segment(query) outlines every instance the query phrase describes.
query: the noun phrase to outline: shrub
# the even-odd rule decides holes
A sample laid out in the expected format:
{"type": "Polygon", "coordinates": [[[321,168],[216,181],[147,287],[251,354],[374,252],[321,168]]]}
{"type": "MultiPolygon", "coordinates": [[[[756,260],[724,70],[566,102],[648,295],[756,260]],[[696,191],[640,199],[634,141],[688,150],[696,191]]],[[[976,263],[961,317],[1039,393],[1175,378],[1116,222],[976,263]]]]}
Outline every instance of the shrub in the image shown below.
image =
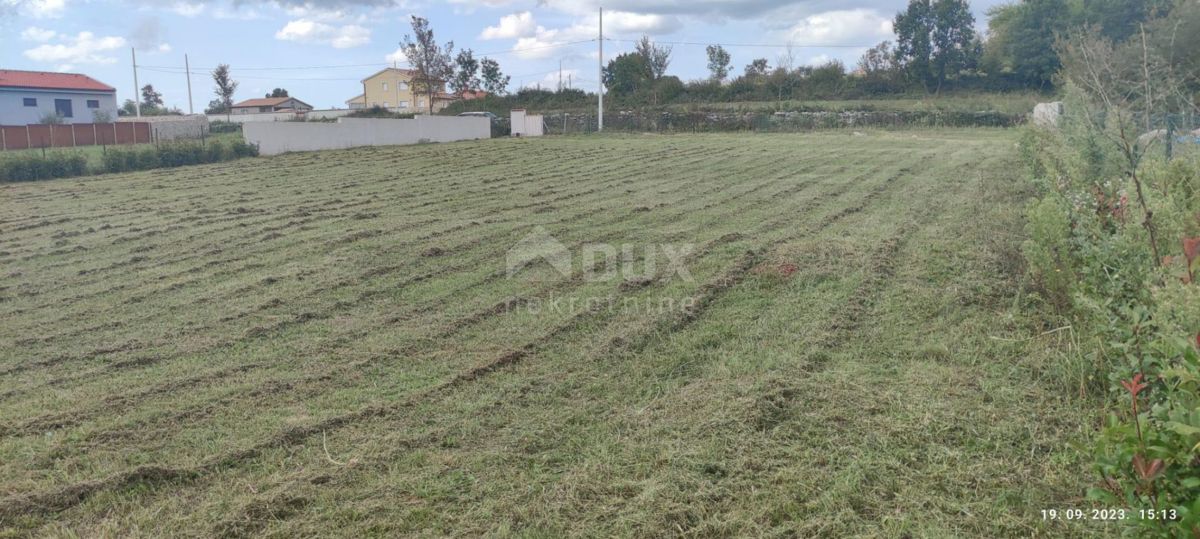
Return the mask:
{"type": "Polygon", "coordinates": [[[1026,234],[1030,237],[1021,246],[1033,278],[1038,283],[1046,298],[1060,310],[1070,308],[1071,288],[1076,281],[1075,253],[1071,245],[1070,208],[1060,195],[1050,194],[1039,200],[1032,201],[1027,212],[1026,234]]]}
{"type": "Polygon", "coordinates": [[[1028,207],[1024,256],[1043,293],[1094,346],[1094,379],[1107,381],[1105,421],[1092,450],[1098,479],[1087,497],[1110,508],[1117,504],[1127,508],[1126,524],[1135,528],[1138,536],[1183,537],[1200,533],[1200,323],[1200,285],[1194,282],[1200,269],[1200,158],[1192,156],[1171,161],[1145,160],[1135,170],[1145,183],[1141,199],[1130,175],[1121,170],[1116,142],[1102,130],[1111,128],[1098,121],[1081,121],[1070,106],[1060,131],[1029,133],[1022,139],[1022,155],[1042,192],[1028,207]],[[1152,246],[1140,200],[1152,214],[1160,241],[1152,246]]]}
{"type": "Polygon", "coordinates": [[[258,156],[257,146],[240,141],[235,141],[227,145],[218,141],[205,145],[194,141],[182,141],[162,144],[156,147],[136,148],[109,148],[102,160],[102,171],[113,173],[158,168],[168,168],[225,161],[245,157],[258,156]]]}
{"type": "Polygon", "coordinates": [[[396,119],[411,119],[415,117],[415,113],[408,113],[394,112],[379,106],[374,106],[369,108],[357,110],[346,115],[346,117],[353,118],[373,118],[396,119]]]}
{"type": "Polygon", "coordinates": [[[56,152],[41,156],[21,156],[0,159],[0,181],[16,182],[40,180],[76,176],[85,174],[87,161],[85,156],[77,153],[61,152],[56,152]]]}
{"type": "Polygon", "coordinates": [[[246,157],[257,157],[259,154],[259,149],[257,145],[251,144],[240,140],[232,142],[231,149],[233,156],[237,158],[246,157]]]}
{"type": "Polygon", "coordinates": [[[240,123],[220,121],[212,121],[209,126],[209,133],[213,134],[228,133],[240,133],[242,130],[242,126],[240,123]]]}

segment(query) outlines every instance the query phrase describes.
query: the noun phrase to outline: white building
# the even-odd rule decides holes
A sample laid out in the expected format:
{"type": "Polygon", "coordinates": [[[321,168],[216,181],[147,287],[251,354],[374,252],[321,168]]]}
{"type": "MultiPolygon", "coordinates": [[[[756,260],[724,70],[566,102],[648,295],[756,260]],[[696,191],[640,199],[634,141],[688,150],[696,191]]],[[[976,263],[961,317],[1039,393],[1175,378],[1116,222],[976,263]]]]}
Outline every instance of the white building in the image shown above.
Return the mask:
{"type": "Polygon", "coordinates": [[[106,121],[116,121],[118,114],[114,88],[85,75],[79,74],[8,70],[0,70],[0,125],[21,125],[41,123],[55,116],[61,119],[61,123],[91,123],[99,116],[106,121]]]}

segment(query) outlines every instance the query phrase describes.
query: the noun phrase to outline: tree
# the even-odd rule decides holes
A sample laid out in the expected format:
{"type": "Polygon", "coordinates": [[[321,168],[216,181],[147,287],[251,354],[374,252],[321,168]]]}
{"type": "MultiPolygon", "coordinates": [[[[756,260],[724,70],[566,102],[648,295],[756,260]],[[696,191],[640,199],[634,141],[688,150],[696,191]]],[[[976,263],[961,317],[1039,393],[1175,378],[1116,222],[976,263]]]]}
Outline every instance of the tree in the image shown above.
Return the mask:
{"type": "Polygon", "coordinates": [[[156,91],[150,83],[141,88],[141,94],[142,98],[141,103],[141,107],[148,109],[156,109],[162,107],[163,103],[162,94],[156,91]]]}
{"type": "Polygon", "coordinates": [[[510,76],[505,75],[501,72],[499,64],[495,60],[488,58],[484,58],[480,63],[483,89],[490,94],[498,95],[502,95],[506,93],[507,86],[510,80],[510,76]]]}
{"type": "Polygon", "coordinates": [[[767,58],[760,58],[754,60],[745,67],[745,76],[752,78],[764,76],[770,71],[767,58]]]}
{"type": "Polygon", "coordinates": [[[911,0],[905,11],[897,14],[892,25],[897,36],[895,53],[896,63],[902,66],[908,75],[926,85],[930,80],[932,71],[931,64],[933,52],[932,36],[934,24],[933,8],[929,0],[911,0]]]}
{"type": "Polygon", "coordinates": [[[873,75],[893,71],[896,67],[894,52],[889,41],[883,41],[865,52],[858,62],[858,69],[865,75],[873,75]]]}
{"type": "Polygon", "coordinates": [[[985,51],[985,68],[991,73],[1011,73],[1022,85],[1044,88],[1050,85],[1052,78],[1062,65],[1054,48],[1055,40],[1068,29],[1069,10],[1066,0],[1026,0],[1020,3],[1001,5],[989,11],[989,37],[985,51]]]}
{"type": "Polygon", "coordinates": [[[932,69],[936,77],[938,92],[949,74],[955,74],[964,69],[973,67],[978,57],[977,43],[974,28],[975,21],[966,0],[936,0],[932,7],[933,22],[932,43],[934,49],[932,69]]]}
{"type": "Polygon", "coordinates": [[[670,62],[670,56],[673,48],[669,46],[660,46],[652,42],[648,36],[644,35],[635,46],[635,53],[643,58],[653,80],[661,79],[665,75],[670,62]]]}
{"type": "Polygon", "coordinates": [[[463,49],[458,54],[455,60],[457,69],[450,83],[451,88],[456,97],[462,97],[465,92],[473,92],[480,87],[481,82],[478,76],[480,64],[473,56],[473,51],[470,49],[463,49]]]}
{"type": "Polygon", "coordinates": [[[974,67],[978,56],[979,47],[974,30],[974,19],[966,0],[911,0],[905,11],[897,14],[893,24],[897,37],[897,43],[894,57],[911,79],[921,82],[928,92],[930,84],[936,85],[934,91],[938,91],[950,75],[956,76],[962,70],[974,67]]]}
{"type": "Polygon", "coordinates": [[[281,88],[274,88],[271,92],[265,95],[266,98],[284,98],[289,97],[288,90],[281,88]]]}
{"type": "Polygon", "coordinates": [[[653,75],[645,57],[638,52],[621,54],[609,62],[603,71],[604,85],[610,92],[618,94],[632,94],[641,89],[649,87],[653,79],[653,75]]]}
{"type": "Polygon", "coordinates": [[[712,79],[716,81],[722,81],[728,76],[731,63],[731,58],[728,52],[720,45],[708,45],[706,49],[708,60],[708,67],[712,79]]]}
{"type": "Polygon", "coordinates": [[[412,80],[414,93],[419,91],[427,96],[429,114],[433,113],[435,95],[444,90],[444,86],[454,73],[452,58],[454,43],[451,41],[440,47],[435,40],[434,35],[427,19],[413,15],[411,19],[412,35],[405,35],[401,45],[402,51],[416,73],[412,80]]]}
{"type": "Polygon", "coordinates": [[[217,68],[212,72],[212,77],[214,81],[214,91],[221,105],[222,111],[227,114],[227,121],[232,108],[233,102],[233,97],[239,84],[231,78],[230,69],[229,64],[219,64],[217,68]]]}
{"type": "Polygon", "coordinates": [[[221,99],[213,99],[208,105],[205,110],[205,114],[218,114],[227,113],[228,109],[224,103],[221,99]]]}

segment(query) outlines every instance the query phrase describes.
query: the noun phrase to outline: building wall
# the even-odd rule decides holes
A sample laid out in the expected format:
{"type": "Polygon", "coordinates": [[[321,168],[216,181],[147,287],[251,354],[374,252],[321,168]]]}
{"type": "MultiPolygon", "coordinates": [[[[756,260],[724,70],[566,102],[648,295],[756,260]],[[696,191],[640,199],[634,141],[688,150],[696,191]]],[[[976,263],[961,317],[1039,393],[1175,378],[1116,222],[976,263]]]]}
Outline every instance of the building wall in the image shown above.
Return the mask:
{"type": "Polygon", "coordinates": [[[286,152],[338,149],[365,146],[397,145],[414,144],[425,142],[446,142],[490,138],[491,128],[489,119],[484,117],[460,117],[418,116],[413,119],[374,119],[340,118],[337,123],[297,122],[252,122],[243,125],[243,135],[246,141],[258,145],[261,155],[273,155],[286,152]]]}
{"type": "Polygon", "coordinates": [[[312,107],[305,104],[293,98],[290,99],[276,106],[278,108],[290,108],[299,111],[303,111],[312,110],[312,107]]]}
{"type": "Polygon", "coordinates": [[[66,99],[71,101],[73,117],[63,119],[63,123],[92,123],[95,111],[107,112],[111,121],[116,120],[118,114],[115,93],[63,91],[49,90],[27,90],[7,88],[0,88],[0,125],[21,125],[38,123],[44,116],[55,113],[55,99],[66,99]],[[37,100],[36,106],[24,106],[24,98],[32,98],[37,100]],[[87,100],[98,100],[98,108],[87,108],[87,100]]]}
{"type": "Polygon", "coordinates": [[[417,112],[417,98],[412,91],[411,76],[403,71],[389,69],[363,81],[363,93],[365,97],[365,108],[378,106],[405,112],[417,112]]]}

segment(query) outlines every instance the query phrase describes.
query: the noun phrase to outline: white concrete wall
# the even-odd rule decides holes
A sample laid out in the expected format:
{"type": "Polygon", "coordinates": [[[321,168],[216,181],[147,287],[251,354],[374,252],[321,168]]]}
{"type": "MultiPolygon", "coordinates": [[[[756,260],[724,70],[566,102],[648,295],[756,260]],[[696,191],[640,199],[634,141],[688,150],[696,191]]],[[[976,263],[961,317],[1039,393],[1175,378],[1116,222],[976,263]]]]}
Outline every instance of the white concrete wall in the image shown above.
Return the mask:
{"type": "Polygon", "coordinates": [[[337,149],[365,146],[399,145],[414,144],[421,142],[447,142],[490,138],[490,122],[488,118],[476,117],[455,117],[419,116],[412,120],[340,118],[337,123],[303,122],[251,122],[243,125],[243,136],[248,143],[257,144],[262,155],[273,155],[286,152],[337,149]]]}
{"type": "Polygon", "coordinates": [[[73,117],[63,119],[64,123],[93,123],[93,111],[107,112],[110,121],[115,121],[118,115],[115,93],[42,90],[27,90],[7,88],[0,88],[0,125],[17,125],[36,124],[46,115],[55,113],[55,99],[67,99],[71,101],[73,117]],[[37,107],[28,107],[24,105],[24,98],[33,98],[37,100],[37,107]],[[93,109],[87,107],[87,100],[97,100],[100,107],[93,109]]]}
{"type": "Polygon", "coordinates": [[[209,133],[209,122],[207,117],[203,115],[191,115],[189,116],[145,116],[140,118],[134,117],[122,117],[117,121],[126,122],[146,122],[150,124],[152,139],[160,141],[170,141],[182,139],[197,139],[209,133]]]}
{"type": "Polygon", "coordinates": [[[267,122],[277,122],[290,121],[300,117],[310,119],[332,119],[342,117],[355,111],[350,109],[328,109],[324,110],[312,110],[300,115],[292,112],[241,114],[235,112],[227,117],[225,114],[207,114],[208,121],[228,121],[234,123],[267,122]]]}
{"type": "Polygon", "coordinates": [[[515,137],[542,136],[544,132],[543,116],[539,114],[528,114],[524,109],[513,109],[510,113],[510,134],[515,137]]]}

